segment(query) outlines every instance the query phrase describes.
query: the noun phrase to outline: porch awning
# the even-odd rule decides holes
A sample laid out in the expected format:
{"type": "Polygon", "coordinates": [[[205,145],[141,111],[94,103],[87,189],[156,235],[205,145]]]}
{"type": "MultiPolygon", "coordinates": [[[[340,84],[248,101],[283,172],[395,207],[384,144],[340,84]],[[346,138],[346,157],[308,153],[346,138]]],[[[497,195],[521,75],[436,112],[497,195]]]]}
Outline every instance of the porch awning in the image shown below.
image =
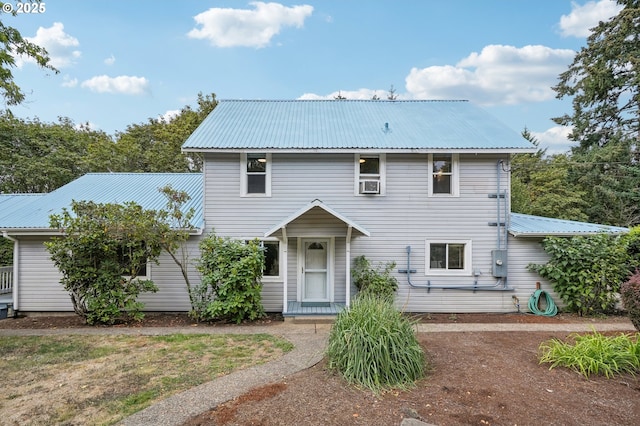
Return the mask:
{"type": "Polygon", "coordinates": [[[263,236],[267,237],[271,236],[275,233],[292,222],[301,217],[313,209],[318,208],[323,210],[343,223],[347,226],[358,232],[364,236],[370,236],[370,233],[364,228],[345,216],[327,206],[321,200],[316,199],[300,209],[267,231],[263,236]]]}

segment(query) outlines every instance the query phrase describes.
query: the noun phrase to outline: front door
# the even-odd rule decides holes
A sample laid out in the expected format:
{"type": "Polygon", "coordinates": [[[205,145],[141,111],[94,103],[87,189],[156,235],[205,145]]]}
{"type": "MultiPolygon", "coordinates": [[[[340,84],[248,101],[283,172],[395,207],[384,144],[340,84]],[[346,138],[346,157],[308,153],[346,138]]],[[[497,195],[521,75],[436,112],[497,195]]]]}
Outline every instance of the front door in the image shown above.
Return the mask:
{"type": "Polygon", "coordinates": [[[329,239],[302,239],[303,246],[301,263],[302,265],[302,302],[326,302],[330,301],[329,261],[329,239]]]}

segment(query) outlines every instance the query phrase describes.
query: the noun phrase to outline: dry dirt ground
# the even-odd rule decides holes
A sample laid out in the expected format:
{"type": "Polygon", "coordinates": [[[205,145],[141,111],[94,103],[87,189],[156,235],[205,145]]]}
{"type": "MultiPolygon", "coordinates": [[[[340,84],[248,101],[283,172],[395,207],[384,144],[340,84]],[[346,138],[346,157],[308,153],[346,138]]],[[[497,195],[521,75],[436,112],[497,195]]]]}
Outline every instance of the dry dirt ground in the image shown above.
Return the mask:
{"type": "MultiPolygon", "coordinates": [[[[621,376],[610,379],[596,377],[588,380],[569,370],[558,368],[549,371],[548,366],[538,364],[538,344],[552,338],[567,339],[567,332],[453,332],[449,333],[419,333],[419,339],[427,354],[430,367],[428,375],[411,390],[387,392],[381,396],[357,389],[347,384],[338,376],[327,371],[324,362],[274,383],[257,388],[188,422],[184,426],[214,425],[399,425],[403,418],[412,417],[440,426],[455,425],[640,425],[640,377],[621,376]]],[[[592,322],[596,320],[564,315],[550,318],[519,314],[499,315],[441,315],[423,316],[422,321],[436,323],[493,322],[540,323],[592,322]]],[[[33,317],[0,321],[0,328],[79,327],[80,323],[72,317],[33,317]]],[[[190,324],[189,319],[181,315],[150,315],[141,324],[121,326],[161,326],[190,324]]],[[[607,317],[596,321],[629,323],[629,333],[634,328],[626,317],[607,317]]],[[[279,318],[271,318],[260,325],[277,322],[279,318]]]]}

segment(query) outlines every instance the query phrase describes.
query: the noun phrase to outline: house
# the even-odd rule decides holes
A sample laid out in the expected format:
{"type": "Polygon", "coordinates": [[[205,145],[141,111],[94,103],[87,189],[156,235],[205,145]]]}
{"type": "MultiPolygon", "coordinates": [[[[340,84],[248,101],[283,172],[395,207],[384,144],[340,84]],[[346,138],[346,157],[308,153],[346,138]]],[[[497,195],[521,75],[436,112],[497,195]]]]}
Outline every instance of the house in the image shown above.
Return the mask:
{"type": "MultiPolygon", "coordinates": [[[[204,160],[203,174],[89,174],[49,194],[34,197],[0,212],[0,231],[15,242],[13,305],[21,311],[69,311],[72,307],[41,242],[59,232],[48,228],[48,216],[75,200],[88,199],[98,202],[135,201],[147,208],[161,208],[156,188],[169,184],[189,193],[198,212],[194,221],[197,230],[189,241],[195,258],[201,237],[214,230],[217,235],[244,240],[258,238],[263,241],[267,262],[263,278],[263,303],[266,311],[295,315],[307,313],[333,313],[350,304],[355,292],[350,273],[353,259],[363,254],[375,264],[396,261],[395,275],[400,283],[396,298],[398,306],[409,312],[515,312],[514,297],[527,300],[539,282],[551,293],[550,284],[525,268],[530,262],[544,262],[547,258],[539,243],[545,235],[573,235],[600,232],[626,233],[626,229],[509,213],[510,156],[535,151],[535,146],[472,103],[459,101],[222,101],[184,143],[184,152],[200,153],[204,160]]],[[[160,288],[158,293],[140,296],[148,311],[187,311],[190,305],[177,268],[166,255],[158,265],[151,265],[147,272],[160,288]]]]}

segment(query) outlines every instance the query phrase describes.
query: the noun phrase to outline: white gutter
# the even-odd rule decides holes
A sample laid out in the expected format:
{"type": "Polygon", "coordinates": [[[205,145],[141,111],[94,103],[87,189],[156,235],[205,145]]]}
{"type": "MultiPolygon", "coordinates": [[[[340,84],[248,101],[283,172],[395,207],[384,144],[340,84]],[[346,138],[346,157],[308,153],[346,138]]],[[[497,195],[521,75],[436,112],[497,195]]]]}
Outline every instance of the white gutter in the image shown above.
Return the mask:
{"type": "Polygon", "coordinates": [[[19,307],[18,294],[18,281],[19,247],[19,241],[12,237],[10,237],[6,231],[3,231],[2,236],[7,239],[14,243],[13,262],[13,277],[12,290],[13,304],[12,308],[13,312],[17,311],[19,307]]]}

